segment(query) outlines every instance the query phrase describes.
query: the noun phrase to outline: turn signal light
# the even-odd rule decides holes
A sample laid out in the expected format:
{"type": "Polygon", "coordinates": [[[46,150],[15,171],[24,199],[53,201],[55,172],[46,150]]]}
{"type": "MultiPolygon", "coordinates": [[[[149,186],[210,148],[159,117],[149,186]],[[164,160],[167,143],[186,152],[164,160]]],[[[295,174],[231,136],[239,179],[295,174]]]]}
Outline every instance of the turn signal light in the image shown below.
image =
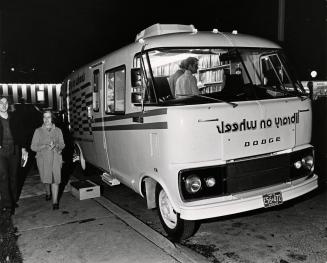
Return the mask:
{"type": "Polygon", "coordinates": [[[297,169],[300,169],[302,166],[302,162],[301,161],[297,161],[294,163],[294,167],[297,169]]]}
{"type": "Polygon", "coordinates": [[[216,179],[213,177],[209,177],[205,179],[206,186],[210,188],[211,187],[215,186],[216,182],[216,179]]]}

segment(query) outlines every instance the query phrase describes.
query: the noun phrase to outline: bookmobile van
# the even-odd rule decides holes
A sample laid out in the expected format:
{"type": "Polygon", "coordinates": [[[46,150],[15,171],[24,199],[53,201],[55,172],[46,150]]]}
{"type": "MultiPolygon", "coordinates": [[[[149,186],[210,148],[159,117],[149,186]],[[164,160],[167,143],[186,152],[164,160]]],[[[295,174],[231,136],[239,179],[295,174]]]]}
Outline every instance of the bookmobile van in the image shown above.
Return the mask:
{"type": "Polygon", "coordinates": [[[210,32],[199,32],[191,25],[166,25],[156,24],[139,33],[134,43],[109,54],[75,71],[64,80],[62,87],[62,103],[66,112],[78,156],[83,167],[89,163],[100,169],[111,178],[115,178],[144,197],[150,210],[157,207],[160,220],[169,237],[175,240],[185,239],[195,233],[201,220],[277,205],[305,194],[317,188],[317,176],[314,172],[314,150],[310,144],[312,113],[310,99],[295,76],[280,46],[267,40],[234,32],[230,34],[214,30],[210,32]],[[190,56],[198,59],[198,70],[195,75],[200,94],[176,96],[172,92],[168,79],[178,68],[182,61],[190,56]]]}

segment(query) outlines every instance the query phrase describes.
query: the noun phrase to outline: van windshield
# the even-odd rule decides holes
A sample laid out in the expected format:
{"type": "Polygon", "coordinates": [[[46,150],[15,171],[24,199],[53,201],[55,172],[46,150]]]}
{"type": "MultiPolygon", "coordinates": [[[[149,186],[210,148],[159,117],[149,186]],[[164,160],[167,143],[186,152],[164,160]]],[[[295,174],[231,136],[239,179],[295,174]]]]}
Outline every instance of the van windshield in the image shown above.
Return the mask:
{"type": "Polygon", "coordinates": [[[151,82],[151,91],[146,92],[149,96],[148,100],[154,100],[159,103],[169,104],[182,103],[205,103],[212,102],[212,99],[224,102],[268,99],[299,96],[306,96],[305,92],[301,84],[295,77],[290,68],[286,58],[280,49],[245,48],[196,48],[188,49],[174,48],[168,49],[158,49],[149,51],[143,56],[145,57],[147,74],[151,82]]]}

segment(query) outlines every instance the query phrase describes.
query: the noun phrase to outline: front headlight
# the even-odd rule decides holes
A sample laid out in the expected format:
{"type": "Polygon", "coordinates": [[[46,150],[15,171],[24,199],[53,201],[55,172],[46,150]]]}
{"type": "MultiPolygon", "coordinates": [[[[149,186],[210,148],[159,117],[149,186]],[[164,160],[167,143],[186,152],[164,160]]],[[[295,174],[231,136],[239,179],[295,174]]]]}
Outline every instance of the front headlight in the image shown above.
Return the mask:
{"type": "Polygon", "coordinates": [[[302,166],[311,171],[313,171],[314,167],[314,160],[313,156],[309,155],[307,156],[306,156],[301,160],[302,166]]]}
{"type": "Polygon", "coordinates": [[[224,194],[224,190],[226,189],[224,180],[225,176],[225,166],[213,166],[209,167],[204,167],[191,169],[179,170],[179,188],[181,196],[183,201],[192,201],[201,199],[206,198],[210,198],[220,196],[224,194]]]}
{"type": "Polygon", "coordinates": [[[292,153],[290,157],[291,164],[290,179],[291,180],[295,180],[295,179],[307,176],[312,175],[314,170],[314,161],[315,163],[314,156],[314,149],[311,147],[303,150],[297,151],[292,153]]]}
{"type": "Polygon", "coordinates": [[[188,193],[192,194],[197,193],[201,188],[201,184],[202,186],[201,180],[198,176],[194,175],[191,175],[187,177],[185,181],[185,188],[188,193]]]}

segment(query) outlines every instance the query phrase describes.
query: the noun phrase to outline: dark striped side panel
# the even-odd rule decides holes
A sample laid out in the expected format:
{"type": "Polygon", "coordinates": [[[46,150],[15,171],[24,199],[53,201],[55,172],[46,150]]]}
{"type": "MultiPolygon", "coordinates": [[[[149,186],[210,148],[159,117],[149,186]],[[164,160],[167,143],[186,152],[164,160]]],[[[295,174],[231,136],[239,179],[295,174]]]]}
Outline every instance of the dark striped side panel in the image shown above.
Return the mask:
{"type": "Polygon", "coordinates": [[[19,98],[23,97],[27,103],[35,104],[40,103],[45,107],[49,107],[55,110],[59,110],[59,98],[60,94],[61,84],[0,84],[0,95],[12,97],[14,103],[19,103],[19,98]],[[44,102],[37,102],[37,91],[43,91],[44,95],[44,102]]]}

